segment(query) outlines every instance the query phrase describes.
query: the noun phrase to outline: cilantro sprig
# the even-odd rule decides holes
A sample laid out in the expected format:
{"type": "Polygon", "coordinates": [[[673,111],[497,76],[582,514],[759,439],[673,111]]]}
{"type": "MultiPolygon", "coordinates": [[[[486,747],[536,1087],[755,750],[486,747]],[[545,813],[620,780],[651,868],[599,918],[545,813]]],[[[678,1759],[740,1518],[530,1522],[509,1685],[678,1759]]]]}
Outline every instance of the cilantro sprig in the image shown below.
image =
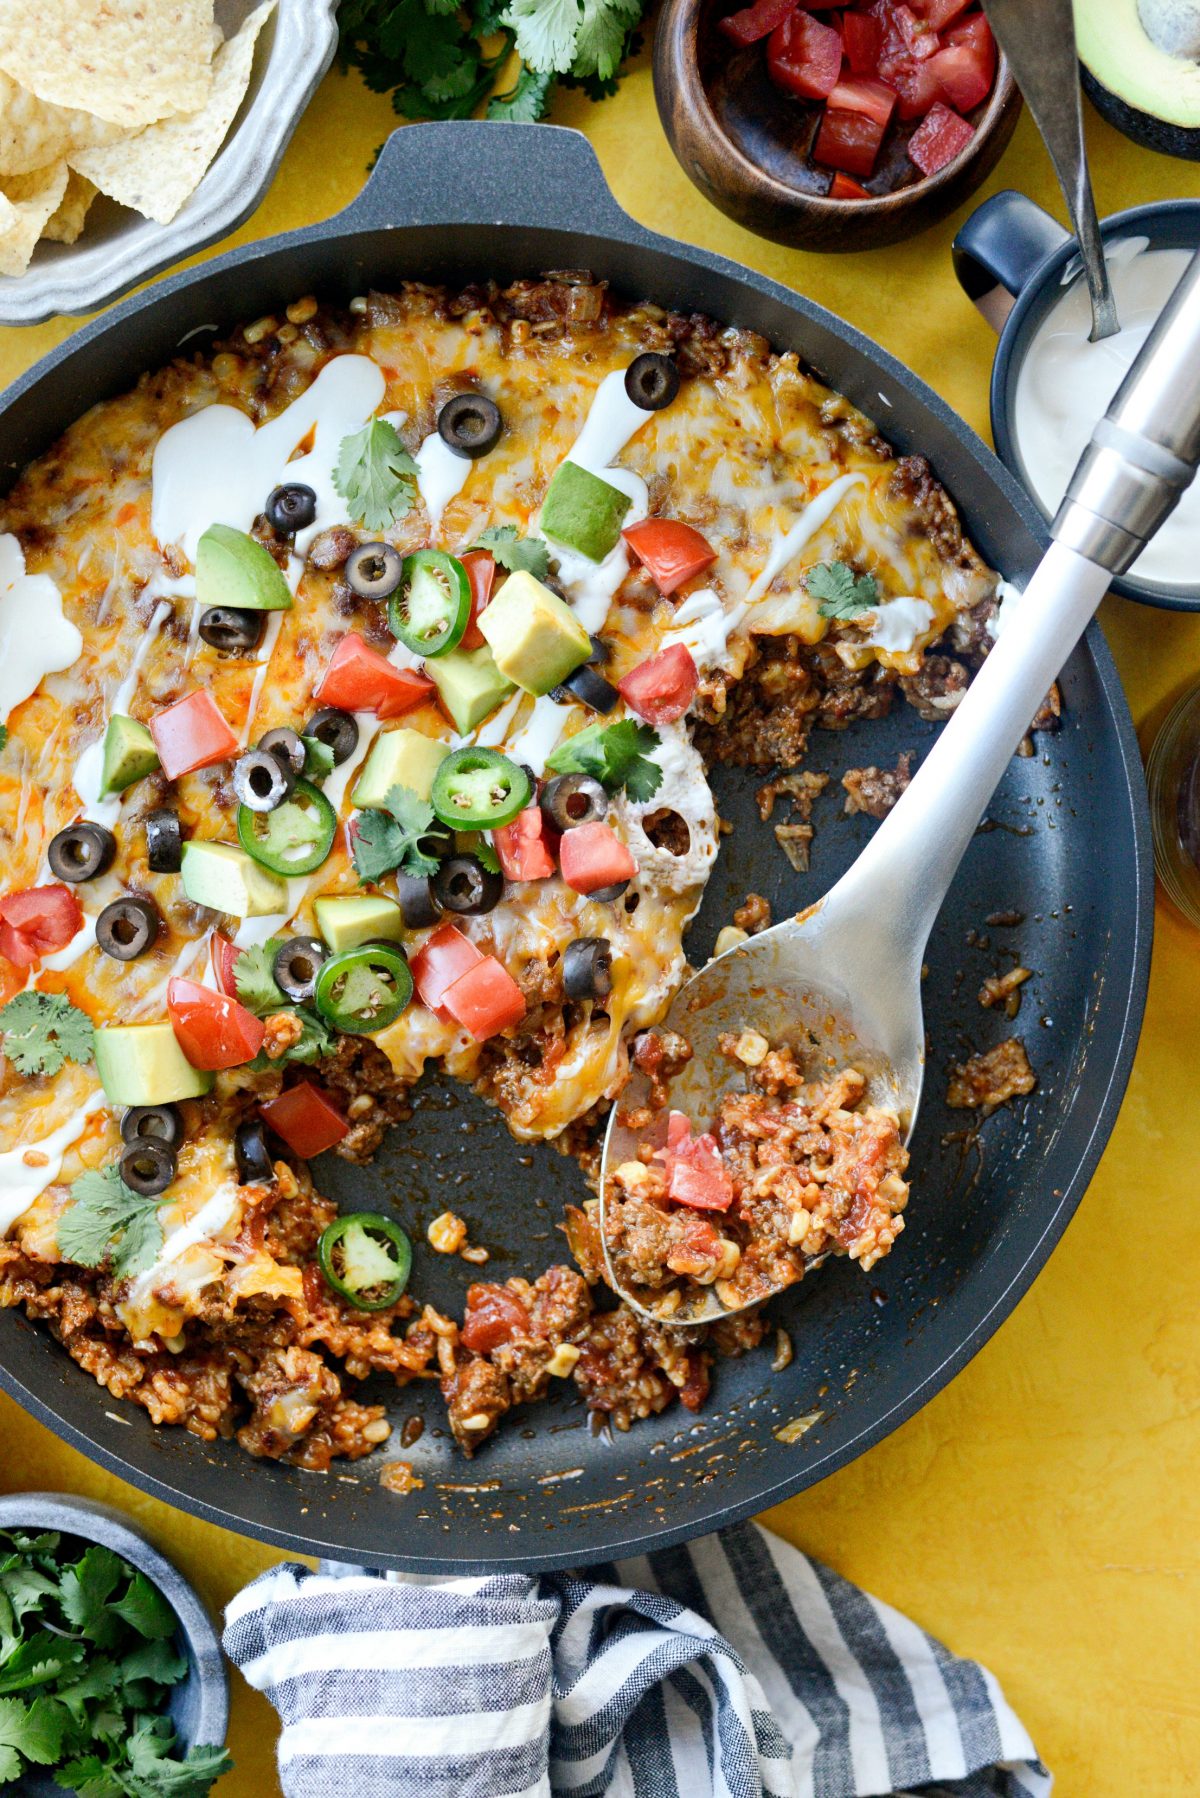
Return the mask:
{"type": "Polygon", "coordinates": [[[549,572],[549,549],[544,540],[536,537],[521,538],[514,525],[499,525],[486,528],[471,548],[489,552],[499,566],[509,572],[526,571],[543,581],[549,572]]]}
{"type": "Polygon", "coordinates": [[[361,883],[375,882],[395,869],[418,876],[431,876],[437,870],[437,860],[422,848],[422,842],[439,829],[432,807],[407,786],[396,785],[388,793],[385,810],[363,810],[350,829],[352,858],[361,883]]]}
{"type": "Polygon", "coordinates": [[[648,801],[659,789],[663,777],[661,765],[649,758],[649,752],[661,744],[659,734],[651,726],[624,719],[610,726],[590,725],[565,741],[547,758],[546,767],[554,773],[582,772],[594,776],[612,793],[624,789],[633,801],[648,801]]]}
{"type": "Polygon", "coordinates": [[[359,430],[343,438],[332,482],[337,492],[347,501],[352,519],[371,531],[382,531],[405,518],[415,501],[417,490],[417,464],[405,449],[393,424],[376,417],[359,430]]]}
{"type": "Polygon", "coordinates": [[[847,620],[876,607],[879,602],[878,584],[872,574],[857,575],[845,562],[819,563],[805,572],[804,581],[808,592],[818,600],[819,615],[828,619],[847,620]]]}
{"type": "Polygon", "coordinates": [[[68,1059],[84,1065],[93,1058],[94,1036],[92,1021],[63,995],[52,995],[30,989],[18,994],[0,1010],[0,1030],[3,1034],[3,1052],[19,1073],[26,1075],[56,1075],[68,1059]]]}
{"type": "Polygon", "coordinates": [[[302,1026],[301,1036],[273,1061],[262,1050],[249,1065],[252,1071],[263,1071],[287,1062],[311,1065],[335,1049],[334,1037],[317,1012],[292,1004],[275,981],[273,970],[274,960],[285,939],[273,936],[263,944],[243,951],[237,958],[233,971],[237,996],[240,1002],[259,1017],[275,1016],[288,1011],[297,1018],[302,1026]]]}
{"type": "Polygon", "coordinates": [[[158,1213],[159,1198],[137,1194],[124,1184],[117,1164],[98,1170],[89,1170],[78,1177],[70,1187],[72,1203],[57,1221],[57,1240],[60,1253],[67,1260],[88,1268],[106,1266],[117,1280],[142,1272],[151,1266],[162,1246],[163,1235],[158,1213]]]}
{"type": "Polygon", "coordinates": [[[176,1647],[177,1621],[173,1611],[148,1579],[108,1548],[95,1543],[82,1551],[68,1546],[57,1532],[0,1534],[0,1789],[25,1790],[37,1767],[83,1798],[202,1798],[233,1763],[225,1750],[201,1745],[178,1757],[174,1725],[165,1713],[170,1691],[187,1673],[187,1659],[176,1647]]]}

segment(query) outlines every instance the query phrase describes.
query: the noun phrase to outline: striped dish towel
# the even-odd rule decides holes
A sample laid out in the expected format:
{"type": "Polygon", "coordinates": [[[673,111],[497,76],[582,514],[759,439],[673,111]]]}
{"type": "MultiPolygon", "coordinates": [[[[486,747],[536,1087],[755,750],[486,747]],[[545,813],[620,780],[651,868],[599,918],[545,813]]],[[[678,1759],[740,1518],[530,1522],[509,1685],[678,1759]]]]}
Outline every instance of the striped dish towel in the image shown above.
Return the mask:
{"type": "Polygon", "coordinates": [[[577,1573],[446,1578],[377,1574],[324,1562],[316,1573],[287,1563],[259,1577],[227,1607],[224,1647],[249,1682],[269,1696],[283,1719],[278,1765],[286,1798],[776,1798],[852,1798],[916,1792],[940,1798],[1045,1798],[1052,1785],[1027,1733],[987,1670],[953,1655],[905,1617],[755,1525],[743,1524],[682,1547],[577,1573]]]}

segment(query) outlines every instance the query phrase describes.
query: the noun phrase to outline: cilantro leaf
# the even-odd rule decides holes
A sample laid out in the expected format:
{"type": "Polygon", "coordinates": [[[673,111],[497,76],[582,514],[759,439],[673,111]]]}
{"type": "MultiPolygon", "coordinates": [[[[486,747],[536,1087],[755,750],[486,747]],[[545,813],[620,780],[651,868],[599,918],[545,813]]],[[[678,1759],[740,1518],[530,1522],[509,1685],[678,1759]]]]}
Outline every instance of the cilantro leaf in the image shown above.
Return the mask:
{"type": "Polygon", "coordinates": [[[78,1798],[127,1798],[125,1788],[116,1774],[102,1763],[98,1755],[91,1754],[66,1762],[55,1775],[56,1783],[76,1793],[78,1798]]]}
{"type": "Polygon", "coordinates": [[[0,725],[0,752],[6,747],[9,740],[9,732],[7,727],[0,725]]]}
{"type": "Polygon", "coordinates": [[[631,29],[639,22],[643,8],[640,0],[583,0],[583,14],[575,44],[575,53],[571,68],[572,75],[582,78],[594,77],[606,83],[616,74],[625,53],[626,40],[631,29]]]}
{"type": "MultiPolygon", "coordinates": [[[[69,1717],[64,1707],[51,1697],[41,1696],[31,1703],[9,1697],[0,1699],[0,1747],[14,1750],[34,1764],[46,1766],[54,1763],[60,1752],[63,1736],[69,1717]]],[[[20,1771],[18,1762],[17,1771],[6,1776],[14,1779],[20,1771]]]]}
{"type": "Polygon", "coordinates": [[[571,67],[581,23],[580,0],[511,0],[502,18],[504,24],[514,31],[518,50],[523,60],[533,69],[544,72],[566,73],[571,67]]]}
{"type": "Polygon", "coordinates": [[[168,1641],[144,1641],[121,1660],[118,1670],[119,1678],[126,1684],[136,1681],[146,1681],[165,1686],[176,1684],[187,1672],[187,1659],[168,1641]]]}
{"type": "Polygon", "coordinates": [[[145,1271],[153,1262],[163,1242],[157,1198],[140,1196],[124,1185],[116,1163],[101,1170],[88,1170],[71,1184],[72,1203],[57,1222],[58,1249],[64,1258],[81,1266],[97,1267],[109,1261],[115,1279],[145,1271]]]}
{"type": "Polygon", "coordinates": [[[373,418],[362,429],[343,438],[333,479],[335,489],[347,502],[353,519],[373,531],[385,530],[406,516],[415,501],[417,490],[417,465],[404,447],[394,426],[382,418],[373,418]]]}
{"type": "Polygon", "coordinates": [[[332,749],[318,738],[303,735],[302,740],[305,750],[305,763],[304,772],[307,779],[319,781],[328,777],[334,769],[335,761],[332,749]]]}
{"type": "Polygon", "coordinates": [[[481,836],[474,846],[473,851],[485,871],[499,875],[502,871],[498,855],[491,841],[481,836]]]}
{"type": "Polygon", "coordinates": [[[653,727],[624,718],[611,726],[590,725],[564,742],[547,759],[546,768],[555,773],[583,772],[593,775],[612,793],[625,789],[633,800],[640,803],[651,798],[662,783],[662,768],[648,753],[660,745],[661,739],[653,727]]]}
{"type": "Polygon", "coordinates": [[[78,1561],[63,1574],[59,1591],[60,1602],[67,1620],[92,1640],[113,1634],[114,1619],[109,1607],[109,1601],[122,1577],[123,1563],[113,1551],[99,1544],[90,1544],[78,1561]]]}
{"type": "Polygon", "coordinates": [[[421,848],[421,842],[437,828],[433,808],[410,788],[397,785],[388,794],[386,811],[373,809],[363,811],[353,825],[351,833],[352,858],[362,884],[373,882],[394,869],[420,876],[431,876],[437,869],[437,861],[421,848]]]}
{"type": "Polygon", "coordinates": [[[224,1749],[214,1746],[192,1747],[181,1761],[169,1757],[152,1758],[144,1752],[139,1762],[134,1764],[131,1741],[131,1773],[125,1776],[128,1798],[204,1798],[214,1782],[232,1767],[232,1760],[224,1749]]]}
{"type": "MultiPolygon", "coordinates": [[[[544,540],[536,537],[521,538],[513,525],[489,526],[471,547],[491,554],[499,566],[510,572],[526,570],[540,580],[545,578],[549,571],[549,550],[544,540]]],[[[489,110],[489,117],[498,116],[489,110]]]]}
{"type": "Polygon", "coordinates": [[[287,1007],[287,999],[275,981],[273,970],[274,960],[283,943],[283,938],[272,937],[264,943],[245,950],[238,957],[234,966],[234,979],[237,999],[256,1016],[267,1016],[287,1007]]]}
{"type": "Polygon", "coordinates": [[[522,64],[514,85],[504,93],[493,96],[487,105],[487,119],[534,123],[541,119],[544,115],[555,76],[546,72],[538,72],[522,64]]]}
{"type": "Polygon", "coordinates": [[[177,1620],[173,1610],[159,1591],[141,1572],[136,1572],[123,1598],[113,1604],[113,1610],[137,1633],[149,1640],[161,1640],[173,1636],[177,1627],[177,1620]]]}
{"type": "Polygon", "coordinates": [[[858,576],[845,562],[819,563],[805,572],[804,583],[809,593],[818,600],[818,610],[821,616],[829,619],[846,620],[875,607],[879,602],[878,584],[870,573],[858,576]]]}
{"type": "Polygon", "coordinates": [[[67,1058],[84,1065],[92,1059],[94,1044],[93,1026],[90,1019],[62,994],[51,995],[30,989],[18,994],[0,1010],[0,1029],[4,1034],[3,1052],[19,1073],[57,1075],[67,1058]]]}

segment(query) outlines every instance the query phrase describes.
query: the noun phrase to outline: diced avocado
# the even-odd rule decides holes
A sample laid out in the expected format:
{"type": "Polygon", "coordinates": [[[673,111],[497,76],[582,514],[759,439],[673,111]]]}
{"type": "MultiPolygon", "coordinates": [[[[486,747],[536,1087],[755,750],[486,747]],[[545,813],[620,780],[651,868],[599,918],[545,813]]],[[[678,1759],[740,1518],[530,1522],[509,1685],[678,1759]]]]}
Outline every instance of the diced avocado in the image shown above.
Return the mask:
{"type": "Polygon", "coordinates": [[[375,940],[401,941],[403,932],[403,915],[400,907],[395,901],[379,895],[367,894],[323,897],[316,900],[314,908],[320,934],[335,954],[375,940]]]}
{"type": "Polygon", "coordinates": [[[500,673],[490,649],[486,645],[470,651],[455,650],[425,662],[425,671],[437,686],[442,700],[458,731],[463,734],[473,729],[497,707],[513,690],[513,684],[500,673]]]}
{"type": "Polygon", "coordinates": [[[181,874],[184,891],[191,902],[241,918],[266,915],[287,910],[288,892],[286,882],[265,870],[240,848],[222,843],[192,840],[183,846],[181,874]]]}
{"type": "Polygon", "coordinates": [[[629,496],[598,476],[566,459],[551,478],[542,506],[539,527],[545,535],[596,562],[602,562],[618,542],[623,520],[632,502],[629,496]]]}
{"type": "Polygon", "coordinates": [[[217,523],[208,527],[199,540],[195,564],[196,600],[203,608],[217,605],[247,610],[266,611],[290,609],[294,601],[282,571],[264,546],[243,532],[223,524],[217,523]]]}
{"type": "Polygon", "coordinates": [[[397,785],[409,788],[423,800],[429,800],[434,774],[449,751],[449,746],[407,726],[381,734],[376,738],[352,792],[352,803],[359,808],[384,808],[389,791],[397,785]]]}
{"type": "Polygon", "coordinates": [[[115,1106],[157,1105],[205,1095],[213,1088],[214,1074],[193,1068],[184,1055],[170,1023],[160,1022],[140,1025],[97,1026],[94,1035],[95,1064],[107,1099],[115,1106]]]}
{"type": "Polygon", "coordinates": [[[103,743],[102,771],[99,798],[106,798],[122,792],[129,786],[158,769],[160,764],[151,733],[145,725],[126,716],[114,715],[109,720],[103,743]]]}
{"type": "Polygon", "coordinates": [[[592,655],[591,639],[567,604],[526,570],[511,574],[479,618],[479,626],[490,646],[498,670],[533,696],[546,694],[592,655]]]}

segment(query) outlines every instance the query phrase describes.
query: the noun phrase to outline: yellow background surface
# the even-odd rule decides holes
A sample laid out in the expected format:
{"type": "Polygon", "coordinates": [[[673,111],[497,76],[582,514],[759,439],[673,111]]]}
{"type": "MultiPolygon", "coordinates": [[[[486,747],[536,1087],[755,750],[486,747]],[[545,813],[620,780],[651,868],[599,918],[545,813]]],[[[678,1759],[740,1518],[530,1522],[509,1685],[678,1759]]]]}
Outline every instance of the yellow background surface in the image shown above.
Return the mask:
{"type": "MultiPolygon", "coordinates": [[[[1200,938],[1160,899],[1147,1021],[1128,1094],[1102,1165],[1068,1234],[1031,1293],[972,1364],[913,1420],[849,1468],[766,1515],[770,1526],[907,1612],[957,1650],[983,1660],[998,1676],[1068,1798],[1159,1798],[1200,1791],[1197,1595],[1200,1531],[1200,1328],[1195,1247],[1200,1159],[1200,938]]],[[[684,177],[660,132],[645,56],[614,98],[594,107],[573,93],[560,96],[554,118],[588,133],[620,202],[646,225],[737,258],[823,303],[895,352],[985,435],[993,336],[956,288],[948,253],[959,216],[897,248],[853,256],[818,256],[780,248],[740,230],[712,208],[684,177]]],[[[69,1450],[7,1400],[0,1400],[0,1489],[61,1489],[105,1499],[131,1513],[195,1583],[214,1611],[279,1553],[150,1500],[69,1450]]],[[[267,198],[231,243],[306,224],[336,211],[358,192],[370,156],[394,122],[386,101],[334,72],[303,119],[267,198]]],[[[1200,617],[1175,616],[1108,599],[1102,615],[1145,748],[1171,699],[1200,673],[1200,617]]],[[[1140,150],[1089,115],[1089,140],[1101,214],[1151,199],[1200,193],[1200,167],[1140,150]]],[[[234,1675],[231,1743],[238,1769],[218,1788],[224,1798],[257,1798],[276,1790],[273,1710],[234,1675]]],[[[1016,185],[1062,216],[1047,157],[1027,117],[987,189],[1016,185]]],[[[74,327],[62,320],[30,330],[0,330],[0,381],[7,382],[74,327]]]]}

